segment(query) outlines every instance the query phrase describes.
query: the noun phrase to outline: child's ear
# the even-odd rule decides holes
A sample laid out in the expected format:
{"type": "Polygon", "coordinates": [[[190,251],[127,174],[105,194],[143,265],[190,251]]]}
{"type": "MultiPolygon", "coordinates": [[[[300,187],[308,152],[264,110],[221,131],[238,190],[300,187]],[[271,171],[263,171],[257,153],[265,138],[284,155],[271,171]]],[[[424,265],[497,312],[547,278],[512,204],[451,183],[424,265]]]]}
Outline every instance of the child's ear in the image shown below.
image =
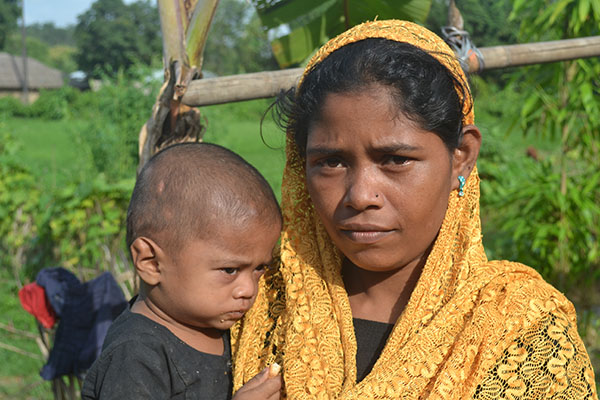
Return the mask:
{"type": "Polygon", "coordinates": [[[465,125],[462,130],[462,139],[460,145],[453,151],[452,167],[453,189],[457,189],[459,185],[458,176],[461,175],[467,179],[476,164],[481,144],[482,137],[478,128],[474,125],[465,125]]]}
{"type": "Polygon", "coordinates": [[[134,266],[141,280],[151,286],[157,285],[160,281],[160,273],[159,254],[163,253],[158,245],[151,239],[144,237],[138,237],[133,242],[130,247],[134,266]]]}

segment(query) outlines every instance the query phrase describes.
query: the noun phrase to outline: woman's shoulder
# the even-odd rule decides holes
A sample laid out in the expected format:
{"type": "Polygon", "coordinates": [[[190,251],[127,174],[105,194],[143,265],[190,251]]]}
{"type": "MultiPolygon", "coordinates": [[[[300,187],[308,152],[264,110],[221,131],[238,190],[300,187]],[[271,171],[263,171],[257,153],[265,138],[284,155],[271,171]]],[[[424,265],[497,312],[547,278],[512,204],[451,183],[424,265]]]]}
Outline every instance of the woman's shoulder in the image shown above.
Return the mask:
{"type": "Polygon", "coordinates": [[[572,303],[556,288],[544,280],[542,276],[533,268],[516,262],[504,261],[489,261],[486,267],[492,271],[488,281],[482,289],[480,296],[484,299],[492,297],[498,306],[503,308],[505,313],[522,315],[533,321],[537,321],[543,316],[551,313],[568,318],[571,322],[575,323],[575,309],[572,303]]]}
{"type": "Polygon", "coordinates": [[[489,262],[496,274],[483,289],[480,295],[483,301],[487,297],[495,306],[487,309],[496,313],[496,329],[504,332],[500,350],[494,366],[483,379],[477,390],[475,398],[494,398],[485,395],[513,392],[522,396],[517,398],[537,398],[544,393],[551,393],[571,399],[595,398],[593,373],[587,352],[578,334],[575,309],[571,302],[558,290],[544,280],[534,269],[518,263],[502,261],[489,262]]]}

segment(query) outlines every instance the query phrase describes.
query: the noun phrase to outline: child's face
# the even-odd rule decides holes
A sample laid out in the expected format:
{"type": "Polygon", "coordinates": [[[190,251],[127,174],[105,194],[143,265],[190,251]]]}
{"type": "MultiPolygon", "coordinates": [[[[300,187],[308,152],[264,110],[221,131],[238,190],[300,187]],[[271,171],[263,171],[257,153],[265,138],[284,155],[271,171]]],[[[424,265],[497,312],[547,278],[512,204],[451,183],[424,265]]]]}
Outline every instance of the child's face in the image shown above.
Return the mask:
{"type": "Polygon", "coordinates": [[[192,240],[178,254],[164,257],[161,267],[161,282],[157,287],[160,298],[159,308],[177,323],[193,328],[214,328],[222,330],[229,329],[252,306],[257,293],[258,281],[271,261],[272,252],[280,233],[280,222],[267,224],[261,221],[255,221],[238,227],[233,222],[216,229],[215,234],[209,238],[192,240]]]}

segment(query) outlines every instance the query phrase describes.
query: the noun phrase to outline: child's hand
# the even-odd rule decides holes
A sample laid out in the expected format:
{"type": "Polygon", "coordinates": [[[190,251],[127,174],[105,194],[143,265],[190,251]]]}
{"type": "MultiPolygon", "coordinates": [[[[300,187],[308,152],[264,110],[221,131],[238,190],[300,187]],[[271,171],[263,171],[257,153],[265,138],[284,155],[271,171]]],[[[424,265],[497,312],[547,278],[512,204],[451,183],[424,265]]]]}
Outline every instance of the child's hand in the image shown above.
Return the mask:
{"type": "Polygon", "coordinates": [[[280,397],[280,391],[282,384],[281,376],[279,374],[280,365],[274,364],[265,368],[257,375],[249,381],[242,387],[238,390],[232,400],[278,400],[280,397]]]}

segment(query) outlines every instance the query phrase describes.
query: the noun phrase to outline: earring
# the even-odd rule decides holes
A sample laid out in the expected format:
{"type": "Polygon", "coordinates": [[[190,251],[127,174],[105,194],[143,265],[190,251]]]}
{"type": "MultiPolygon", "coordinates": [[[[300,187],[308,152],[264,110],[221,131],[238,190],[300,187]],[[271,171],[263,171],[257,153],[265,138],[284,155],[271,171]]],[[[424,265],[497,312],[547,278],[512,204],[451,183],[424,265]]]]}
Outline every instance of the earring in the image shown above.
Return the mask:
{"type": "Polygon", "coordinates": [[[458,191],[459,191],[458,195],[459,197],[463,197],[464,195],[464,189],[463,191],[466,181],[466,180],[463,175],[459,175],[458,178],[459,182],[459,186],[458,191]]]}

